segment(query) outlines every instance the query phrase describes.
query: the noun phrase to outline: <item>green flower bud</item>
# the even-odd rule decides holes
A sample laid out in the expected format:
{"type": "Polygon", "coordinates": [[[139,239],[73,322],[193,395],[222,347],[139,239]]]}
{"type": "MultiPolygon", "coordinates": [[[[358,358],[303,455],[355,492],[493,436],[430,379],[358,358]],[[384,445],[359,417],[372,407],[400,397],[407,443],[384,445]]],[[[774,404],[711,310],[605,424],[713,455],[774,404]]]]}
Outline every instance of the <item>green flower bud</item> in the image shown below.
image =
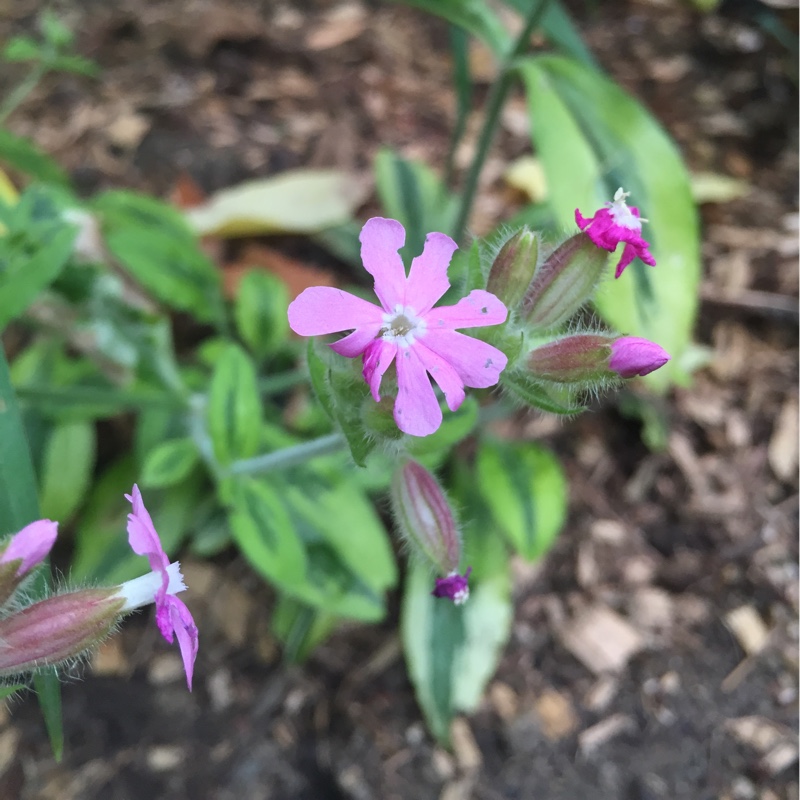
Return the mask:
{"type": "Polygon", "coordinates": [[[542,329],[555,328],[573,316],[590,298],[606,266],[608,254],[596,246],[586,235],[581,233],[569,238],[553,251],[537,270],[522,302],[522,317],[533,326],[542,329]]]}
{"type": "Polygon", "coordinates": [[[609,334],[596,334],[592,333],[567,336],[536,348],[528,354],[527,365],[534,377],[561,384],[586,384],[604,382],[617,376],[609,367],[609,360],[612,353],[612,344],[617,337],[609,334]]]}
{"type": "Polygon", "coordinates": [[[487,291],[495,295],[510,309],[515,308],[522,299],[535,273],[538,255],[538,236],[527,228],[523,228],[506,242],[499,251],[491,267],[487,282],[487,291]]]}

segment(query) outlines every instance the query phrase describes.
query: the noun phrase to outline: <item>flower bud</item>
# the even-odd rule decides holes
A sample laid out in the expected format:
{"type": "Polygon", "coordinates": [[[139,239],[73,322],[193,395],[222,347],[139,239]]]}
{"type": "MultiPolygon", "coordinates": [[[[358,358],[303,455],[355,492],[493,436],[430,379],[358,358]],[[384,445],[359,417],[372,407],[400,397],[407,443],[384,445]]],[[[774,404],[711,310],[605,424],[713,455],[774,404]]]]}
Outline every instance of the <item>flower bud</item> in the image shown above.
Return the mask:
{"type": "Polygon", "coordinates": [[[495,295],[509,308],[514,308],[523,297],[532,279],[536,269],[538,254],[538,239],[535,233],[524,227],[506,242],[499,251],[491,267],[487,282],[487,291],[495,295]]]}
{"type": "Polygon", "coordinates": [[[424,467],[413,461],[408,461],[396,469],[393,477],[391,489],[392,506],[401,532],[414,548],[442,573],[448,575],[458,568],[461,551],[461,541],[452,510],[437,481],[424,467]]]}
{"type": "Polygon", "coordinates": [[[591,240],[582,233],[568,239],[552,252],[537,270],[523,300],[522,309],[523,318],[534,327],[545,329],[555,328],[575,314],[590,298],[605,268],[608,256],[605,252],[597,248],[591,240]]]}
{"type": "Polygon", "coordinates": [[[462,605],[469,599],[469,589],[468,580],[473,568],[469,567],[463,576],[454,571],[444,578],[436,578],[435,587],[431,594],[438,598],[446,598],[451,600],[456,605],[462,605]]]}
{"type": "Polygon", "coordinates": [[[638,376],[644,376],[666,364],[670,360],[670,356],[660,345],[645,339],[637,337],[620,337],[611,344],[611,357],[609,361],[609,368],[623,378],[630,378],[638,376]]]}
{"type": "Polygon", "coordinates": [[[0,620],[0,677],[27,672],[45,665],[55,665],[79,656],[104,640],[113,629],[126,601],[116,594],[114,589],[87,589],[54,596],[33,604],[0,620]]]}
{"type": "Polygon", "coordinates": [[[610,335],[598,334],[578,334],[561,338],[533,350],[528,356],[528,367],[535,377],[562,384],[579,384],[597,381],[614,376],[609,367],[608,362],[612,352],[611,348],[614,337],[610,335]]]}
{"type": "Polygon", "coordinates": [[[38,520],[26,526],[16,534],[12,536],[0,553],[0,605],[4,604],[13,594],[28,573],[46,558],[53,546],[57,535],[57,523],[49,520],[38,520]]]}

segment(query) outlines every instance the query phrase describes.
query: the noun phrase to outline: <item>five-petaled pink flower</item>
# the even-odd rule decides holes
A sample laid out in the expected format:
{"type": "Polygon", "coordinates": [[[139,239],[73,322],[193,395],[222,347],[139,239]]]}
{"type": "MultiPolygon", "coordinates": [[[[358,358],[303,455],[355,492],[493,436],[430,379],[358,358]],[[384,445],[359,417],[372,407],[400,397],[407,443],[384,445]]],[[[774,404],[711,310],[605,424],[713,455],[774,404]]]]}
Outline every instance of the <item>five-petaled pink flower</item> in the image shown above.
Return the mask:
{"type": "Polygon", "coordinates": [[[330,345],[336,353],[352,358],[363,355],[363,374],[374,399],[379,402],[381,378],[394,361],[396,365],[398,392],[394,407],[394,418],[402,432],[422,437],[437,431],[443,416],[428,375],[438,384],[450,409],[455,411],[465,399],[464,386],[479,388],[495,385],[508,360],[496,347],[457,332],[456,329],[495,325],[506,321],[507,309],[492,293],[476,289],[453,306],[433,308],[450,286],[446,273],[457,243],[443,233],[429,233],[422,253],[413,260],[408,277],[398,251],[406,241],[404,227],[394,220],[377,217],[367,221],[360,234],[362,262],[372,277],[381,307],[338,289],[327,287],[306,288],[289,306],[288,315],[291,328],[300,335],[312,336],[352,330],[350,334],[330,345]]]}
{"type": "MultiPolygon", "coordinates": [[[[138,485],[133,484],[132,495],[124,495],[132,503],[133,511],[128,516],[128,526],[129,544],[135,553],[146,556],[154,573],[160,577],[160,587],[155,591],[156,621],[160,631],[169,644],[177,637],[189,688],[191,690],[193,670],[198,648],[198,632],[191,614],[185,604],[174,595],[176,577],[172,573],[176,565],[171,566],[148,512],[144,505],[138,485]]],[[[183,589],[182,581],[177,580],[179,587],[183,589]]],[[[179,571],[176,578],[180,579],[179,571]]]]}
{"type": "Polygon", "coordinates": [[[627,266],[637,257],[650,266],[655,266],[656,262],[649,250],[649,244],[642,238],[641,229],[643,220],[637,207],[628,207],[625,198],[630,195],[621,188],[615,193],[613,202],[608,202],[605,207],[597,211],[593,217],[587,218],[583,217],[579,210],[575,209],[575,217],[578,227],[588,235],[595,245],[612,253],[620,242],[625,242],[625,247],[615,271],[615,278],[619,277],[627,266]]]}

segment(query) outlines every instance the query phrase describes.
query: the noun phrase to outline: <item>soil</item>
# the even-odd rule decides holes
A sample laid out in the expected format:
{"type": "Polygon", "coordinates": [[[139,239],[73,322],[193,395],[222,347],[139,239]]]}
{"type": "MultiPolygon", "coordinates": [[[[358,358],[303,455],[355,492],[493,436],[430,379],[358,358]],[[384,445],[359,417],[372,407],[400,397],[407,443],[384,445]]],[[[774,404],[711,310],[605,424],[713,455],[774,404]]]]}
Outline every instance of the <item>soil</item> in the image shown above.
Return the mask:
{"type": "MultiPolygon", "coordinates": [[[[398,647],[396,597],[382,626],[343,626],[301,666],[286,666],[267,626],[272,595],[233,551],[211,562],[187,561],[190,604],[203,634],[193,693],[185,692],[179,661],[144,618],[134,619],[62,688],[67,746],[63,763],[53,763],[34,697],[18,699],[0,721],[0,797],[24,800],[406,800],[606,800],[787,800],[797,797],[798,598],[797,105],[794,56],[758,24],[762,3],[728,2],[706,16],[686,4],[630,2],[570,5],[602,67],[653,110],[678,141],[692,170],[726,174],[744,182],[745,196],[702,206],[704,275],[697,339],[712,355],[690,388],[674,390],[662,408],[670,424],[666,451],[650,452],[641,440],[641,424],[610,401],[567,425],[536,415],[513,422],[524,435],[546,441],[562,457],[572,485],[569,523],[552,553],[536,567],[516,564],[514,633],[479,711],[454,725],[452,753],[435,745],[423,725],[398,647]]],[[[186,173],[207,193],[245,178],[308,164],[366,171],[379,145],[389,145],[436,166],[443,165],[454,115],[445,25],[421,13],[388,3],[158,0],[120,4],[55,2],[78,35],[78,50],[103,68],[98,82],[65,76],[51,78],[10,118],[13,131],[31,136],[69,170],[82,191],[131,186],[169,196],[186,173]]],[[[522,98],[514,96],[504,117],[470,226],[479,234],[517,209],[522,200],[501,179],[507,161],[529,151],[522,98]]],[[[482,82],[458,162],[463,167],[471,153],[492,62],[476,47],[472,63],[482,82]]],[[[0,36],[31,29],[38,2],[21,0],[2,10],[0,36]]],[[[334,271],[337,263],[314,248],[307,260],[334,271]]],[[[297,254],[296,242],[272,240],[283,253],[297,254]]]]}

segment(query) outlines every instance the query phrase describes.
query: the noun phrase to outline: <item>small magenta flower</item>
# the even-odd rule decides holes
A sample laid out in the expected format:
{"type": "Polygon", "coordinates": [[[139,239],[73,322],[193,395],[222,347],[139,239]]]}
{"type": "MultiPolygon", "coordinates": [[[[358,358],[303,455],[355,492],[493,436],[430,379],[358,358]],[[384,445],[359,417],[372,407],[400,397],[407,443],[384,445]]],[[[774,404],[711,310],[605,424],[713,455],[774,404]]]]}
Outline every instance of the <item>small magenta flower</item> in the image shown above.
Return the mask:
{"type": "Polygon", "coordinates": [[[670,360],[670,355],[659,345],[646,339],[637,337],[620,337],[611,343],[611,356],[608,363],[609,368],[624,378],[630,378],[638,376],[644,376],[660,368],[670,360]]]}
{"type": "Polygon", "coordinates": [[[129,543],[134,552],[147,557],[153,572],[136,580],[142,582],[142,598],[138,600],[133,589],[136,581],[127,582],[131,588],[126,593],[127,601],[124,610],[135,608],[150,602],[156,602],[156,622],[163,637],[171,644],[177,636],[189,688],[191,690],[194,663],[198,649],[198,631],[190,612],[183,602],[174,594],[185,589],[177,562],[171,565],[143,502],[138,486],[134,484],[131,495],[124,496],[132,503],[133,511],[128,516],[128,527],[129,543]]]}
{"type": "Polygon", "coordinates": [[[289,326],[300,335],[313,336],[351,330],[350,334],[330,345],[336,353],[351,358],[363,355],[363,375],[376,402],[380,400],[381,378],[394,361],[396,365],[398,393],[394,406],[394,420],[403,432],[420,437],[437,431],[443,416],[428,375],[438,384],[451,411],[458,409],[465,397],[464,386],[481,388],[495,385],[508,360],[498,348],[460,333],[456,329],[496,325],[505,321],[508,313],[504,304],[488,291],[474,290],[454,306],[433,307],[450,286],[446,273],[457,244],[443,233],[429,233],[422,254],[413,260],[408,277],[398,251],[406,241],[404,227],[394,220],[377,217],[367,221],[360,235],[362,260],[366,270],[374,277],[374,290],[382,305],[378,306],[339,289],[318,286],[306,289],[288,307],[289,326]]]}
{"type": "Polygon", "coordinates": [[[593,217],[587,218],[583,217],[578,209],[575,210],[575,217],[578,227],[587,234],[597,246],[610,252],[614,251],[620,242],[625,242],[625,248],[615,271],[615,278],[619,278],[626,267],[637,257],[650,266],[655,266],[656,262],[649,250],[649,244],[642,238],[641,231],[642,222],[648,221],[640,218],[640,213],[637,207],[628,207],[625,198],[630,195],[621,188],[615,193],[613,202],[606,203],[606,207],[597,211],[593,217]]]}
{"type": "Polygon", "coordinates": [[[53,546],[57,536],[58,523],[43,519],[30,523],[14,535],[0,555],[0,565],[16,561],[20,562],[16,572],[16,577],[22,577],[46,558],[53,546]]]}
{"type": "Polygon", "coordinates": [[[469,590],[468,579],[473,569],[469,566],[463,576],[455,572],[451,572],[446,578],[437,578],[435,588],[431,594],[438,598],[448,598],[456,605],[462,605],[469,599],[469,590]]]}

